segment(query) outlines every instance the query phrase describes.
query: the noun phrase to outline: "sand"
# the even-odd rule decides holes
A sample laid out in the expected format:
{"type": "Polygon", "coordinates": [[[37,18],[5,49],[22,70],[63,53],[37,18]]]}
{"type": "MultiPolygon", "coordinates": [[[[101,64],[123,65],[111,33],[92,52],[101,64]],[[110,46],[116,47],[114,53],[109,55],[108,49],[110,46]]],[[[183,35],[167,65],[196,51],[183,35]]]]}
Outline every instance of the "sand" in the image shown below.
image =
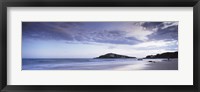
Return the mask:
{"type": "Polygon", "coordinates": [[[145,64],[147,65],[141,70],[178,70],[178,60],[177,59],[175,60],[164,61],[158,62],[154,62],[156,63],[150,62],[149,64],[145,64]]]}
{"type": "Polygon", "coordinates": [[[178,59],[170,59],[172,60],[159,61],[155,61],[151,62],[147,61],[142,61],[144,62],[139,64],[129,65],[125,66],[116,68],[113,70],[178,70],[178,59]]]}
{"type": "MultiPolygon", "coordinates": [[[[139,60],[139,61],[136,59],[99,59],[87,59],[80,62],[80,60],[78,61],[75,59],[72,63],[72,60],[71,59],[61,60],[63,59],[53,60],[48,60],[42,59],[42,60],[33,61],[29,60],[28,61],[29,62],[33,62],[29,64],[25,64],[23,67],[23,70],[114,70],[125,71],[144,70],[178,70],[178,59],[169,59],[171,60],[163,59],[147,59],[139,60]],[[43,60],[42,64],[41,62],[43,60]],[[150,61],[152,62],[149,62],[150,61]]],[[[26,63],[27,61],[24,61],[26,63]]]]}

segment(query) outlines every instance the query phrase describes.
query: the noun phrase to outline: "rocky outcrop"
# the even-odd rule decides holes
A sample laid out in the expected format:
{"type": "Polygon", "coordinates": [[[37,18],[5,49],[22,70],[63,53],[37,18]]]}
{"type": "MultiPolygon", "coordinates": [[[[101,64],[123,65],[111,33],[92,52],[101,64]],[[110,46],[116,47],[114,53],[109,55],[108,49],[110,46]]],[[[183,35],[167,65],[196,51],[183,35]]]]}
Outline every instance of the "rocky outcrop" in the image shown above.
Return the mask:
{"type": "Polygon", "coordinates": [[[96,57],[96,59],[101,59],[101,58],[105,59],[114,58],[135,58],[137,57],[133,57],[122,55],[111,53],[107,53],[107,54],[99,56],[100,57],[96,57]]]}
{"type": "Polygon", "coordinates": [[[178,58],[178,52],[165,52],[167,53],[163,53],[154,55],[149,55],[145,57],[147,58],[178,58]]]}

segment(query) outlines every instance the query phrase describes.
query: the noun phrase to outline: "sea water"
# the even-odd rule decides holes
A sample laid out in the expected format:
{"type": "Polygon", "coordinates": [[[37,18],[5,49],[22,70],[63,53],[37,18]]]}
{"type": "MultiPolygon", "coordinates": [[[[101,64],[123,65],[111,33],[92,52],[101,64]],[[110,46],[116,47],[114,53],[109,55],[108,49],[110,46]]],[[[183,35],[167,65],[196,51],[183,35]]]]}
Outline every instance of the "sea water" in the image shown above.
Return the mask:
{"type": "MultiPolygon", "coordinates": [[[[117,67],[121,67],[129,65],[138,64],[143,64],[152,59],[147,59],[139,60],[130,58],[128,59],[99,59],[83,58],[79,58],[63,59],[48,59],[42,58],[44,59],[22,59],[22,70],[113,70],[117,68],[117,67]]],[[[154,59],[154,61],[160,61],[163,59],[154,59]]]]}

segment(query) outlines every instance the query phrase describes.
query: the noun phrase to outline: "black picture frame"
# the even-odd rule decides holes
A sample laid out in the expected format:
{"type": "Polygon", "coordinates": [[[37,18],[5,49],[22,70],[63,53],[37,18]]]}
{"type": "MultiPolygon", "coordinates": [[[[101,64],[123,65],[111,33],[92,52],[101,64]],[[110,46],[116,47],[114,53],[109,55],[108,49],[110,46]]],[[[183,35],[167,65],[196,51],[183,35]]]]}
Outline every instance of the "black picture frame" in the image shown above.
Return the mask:
{"type": "Polygon", "coordinates": [[[63,91],[70,92],[101,92],[109,91],[124,92],[198,92],[200,91],[200,87],[199,83],[200,79],[199,56],[199,39],[198,35],[200,35],[200,32],[198,32],[200,29],[200,0],[95,0],[43,0],[1,0],[0,3],[0,37],[0,53],[1,51],[0,60],[0,88],[1,92],[36,92],[34,91],[40,92],[44,92],[42,91],[49,92],[65,92],[63,91]],[[67,6],[74,7],[89,7],[87,6],[94,7],[193,7],[193,36],[194,42],[193,40],[194,45],[193,50],[194,58],[193,62],[194,62],[193,66],[194,66],[193,70],[194,74],[193,83],[195,85],[132,85],[134,86],[128,85],[94,85],[79,85],[75,86],[71,85],[62,86],[58,85],[54,85],[50,86],[46,85],[7,85],[7,7],[69,7],[67,6]]]}

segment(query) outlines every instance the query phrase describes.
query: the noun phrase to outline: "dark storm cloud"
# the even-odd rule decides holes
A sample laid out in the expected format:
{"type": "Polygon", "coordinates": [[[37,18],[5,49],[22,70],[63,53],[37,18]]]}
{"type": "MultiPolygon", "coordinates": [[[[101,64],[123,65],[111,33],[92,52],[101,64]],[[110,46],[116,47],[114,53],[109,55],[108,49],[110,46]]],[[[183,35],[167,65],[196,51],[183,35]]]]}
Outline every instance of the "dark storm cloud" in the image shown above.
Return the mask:
{"type": "Polygon", "coordinates": [[[103,24],[98,25],[98,23],[80,23],[72,22],[74,23],[68,22],[59,22],[61,23],[53,22],[23,22],[22,25],[23,35],[23,39],[30,38],[30,39],[49,40],[59,40],[70,41],[74,41],[83,42],[81,41],[88,42],[106,43],[115,44],[135,44],[139,42],[141,42],[140,41],[133,37],[126,37],[126,33],[125,31],[117,30],[105,30],[104,27],[106,23],[101,23],[103,24]]]}
{"type": "MultiPolygon", "coordinates": [[[[24,39],[28,38],[37,39],[50,40],[48,39],[52,40],[50,39],[59,40],[73,40],[72,36],[70,34],[59,32],[60,29],[59,29],[55,27],[50,25],[54,25],[58,23],[53,24],[55,23],[51,23],[47,22],[49,23],[33,22],[24,22],[22,23],[22,27],[23,33],[22,31],[23,37],[24,39]]],[[[58,26],[60,26],[59,24],[58,26]]]]}
{"type": "Polygon", "coordinates": [[[178,40],[178,22],[144,22],[140,24],[141,26],[148,30],[153,32],[152,34],[148,35],[147,34],[147,38],[151,41],[152,40],[178,40]]]}
{"type": "Polygon", "coordinates": [[[176,23],[174,22],[23,22],[22,25],[22,29],[23,39],[28,39],[49,40],[62,40],[67,42],[68,41],[73,42],[71,41],[88,43],[93,42],[100,43],[119,44],[134,45],[145,41],[139,39],[137,38],[142,38],[138,36],[140,36],[144,36],[148,38],[148,41],[155,40],[177,40],[178,38],[178,25],[173,23],[176,23]],[[138,31],[136,32],[140,35],[127,36],[130,34],[133,34],[134,31],[138,31]],[[136,30],[134,29],[135,26],[144,28],[144,29],[136,30]],[[148,35],[141,35],[149,31],[152,31],[152,33],[148,35]],[[134,27],[130,27],[134,25],[134,27]],[[145,29],[149,29],[147,30],[143,30],[145,29]]]}
{"type": "Polygon", "coordinates": [[[147,36],[150,38],[148,39],[157,40],[178,40],[178,25],[173,25],[175,26],[171,26],[163,29],[162,28],[158,28],[158,30],[152,34],[147,36]]]}
{"type": "Polygon", "coordinates": [[[111,30],[107,31],[109,30],[105,30],[103,31],[96,32],[91,35],[94,41],[96,42],[105,43],[120,44],[127,44],[131,45],[132,44],[136,44],[142,41],[137,40],[135,37],[128,37],[124,36],[127,34],[123,31],[117,30],[111,30]]]}
{"type": "Polygon", "coordinates": [[[143,27],[152,29],[153,28],[162,27],[164,25],[163,22],[146,22],[144,23],[140,26],[144,26],[143,27]]]}

